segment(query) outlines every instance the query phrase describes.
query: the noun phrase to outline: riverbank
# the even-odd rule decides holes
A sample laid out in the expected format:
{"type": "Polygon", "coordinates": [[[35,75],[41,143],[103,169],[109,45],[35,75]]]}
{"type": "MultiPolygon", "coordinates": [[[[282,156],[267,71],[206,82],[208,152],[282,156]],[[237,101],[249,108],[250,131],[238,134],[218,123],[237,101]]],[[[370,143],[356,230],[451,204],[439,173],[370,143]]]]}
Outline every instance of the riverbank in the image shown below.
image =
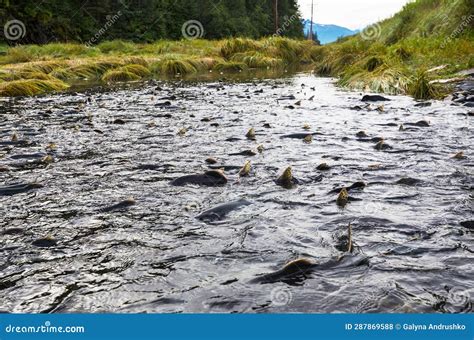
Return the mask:
{"type": "Polygon", "coordinates": [[[104,42],[96,46],[89,46],[78,44],[68,44],[28,45],[9,48],[0,57],[0,96],[29,96],[64,90],[79,81],[84,82],[110,84],[119,82],[136,81],[147,79],[177,79],[192,74],[205,74],[214,73],[216,78],[229,74],[261,70],[282,70],[300,65],[307,65],[315,62],[316,45],[308,41],[287,39],[278,37],[258,40],[239,38],[216,41],[202,40],[161,41],[151,44],[137,44],[121,41],[104,42]]]}
{"type": "Polygon", "coordinates": [[[451,1],[443,0],[419,0],[405,6],[402,11],[391,18],[375,24],[367,28],[358,35],[342,39],[336,43],[317,48],[318,54],[315,71],[319,75],[337,77],[339,85],[349,89],[390,94],[408,94],[417,99],[443,98],[453,91],[455,84],[465,79],[467,75],[460,72],[474,67],[474,38],[472,6],[468,0],[451,1]]]}

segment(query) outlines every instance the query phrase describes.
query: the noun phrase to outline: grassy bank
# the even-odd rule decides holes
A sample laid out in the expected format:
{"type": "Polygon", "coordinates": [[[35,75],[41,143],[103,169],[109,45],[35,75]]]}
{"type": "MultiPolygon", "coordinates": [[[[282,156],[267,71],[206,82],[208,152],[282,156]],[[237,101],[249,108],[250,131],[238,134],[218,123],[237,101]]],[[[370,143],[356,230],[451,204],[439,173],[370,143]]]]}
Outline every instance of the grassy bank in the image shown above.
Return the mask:
{"type": "Polygon", "coordinates": [[[121,41],[105,42],[93,47],[77,44],[69,44],[27,45],[9,48],[0,56],[0,96],[13,96],[32,95],[63,90],[78,81],[113,83],[139,80],[149,78],[173,78],[190,74],[212,72],[222,75],[249,70],[285,68],[295,64],[314,63],[316,47],[312,42],[294,40],[283,38],[270,38],[259,40],[236,38],[217,41],[201,40],[161,41],[151,44],[137,44],[121,41]]]}
{"type": "Polygon", "coordinates": [[[443,79],[458,78],[457,72],[474,67],[474,17],[472,0],[419,0],[405,6],[403,10],[391,18],[370,27],[357,36],[349,37],[332,44],[316,48],[317,60],[315,71],[321,75],[331,75],[339,78],[339,84],[350,89],[393,94],[409,94],[418,99],[425,99],[441,97],[450,89],[445,84],[441,85],[438,80],[443,79]]]}

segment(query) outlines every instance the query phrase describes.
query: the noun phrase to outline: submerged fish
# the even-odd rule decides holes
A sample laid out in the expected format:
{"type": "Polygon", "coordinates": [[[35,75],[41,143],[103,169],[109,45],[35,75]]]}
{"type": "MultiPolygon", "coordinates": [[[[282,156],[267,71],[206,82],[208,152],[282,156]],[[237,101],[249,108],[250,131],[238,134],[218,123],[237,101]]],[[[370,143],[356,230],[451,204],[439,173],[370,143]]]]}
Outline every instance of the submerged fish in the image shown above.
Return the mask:
{"type": "Polygon", "coordinates": [[[242,168],[241,168],[239,172],[239,176],[244,177],[248,176],[250,173],[251,169],[251,165],[250,161],[246,161],[246,162],[242,168]]]}
{"type": "Polygon", "coordinates": [[[280,136],[280,138],[285,139],[305,139],[309,135],[313,136],[319,134],[317,133],[292,133],[294,134],[289,134],[280,136]]]}
{"type": "Polygon", "coordinates": [[[17,184],[1,187],[0,188],[0,196],[10,196],[21,193],[27,192],[34,189],[42,188],[44,186],[38,183],[27,183],[25,184],[17,184]]]}
{"type": "Polygon", "coordinates": [[[289,168],[286,168],[282,175],[275,181],[276,183],[277,184],[287,189],[290,189],[295,185],[299,184],[299,181],[295,178],[293,176],[291,167],[287,167],[289,168]]]}
{"type": "Polygon", "coordinates": [[[196,218],[203,221],[212,221],[221,220],[231,212],[239,209],[245,206],[251,205],[252,203],[244,199],[239,200],[219,205],[215,207],[205,211],[198,215],[196,218]]]}
{"type": "Polygon", "coordinates": [[[204,174],[197,174],[184,176],[176,179],[171,182],[171,185],[176,186],[182,186],[190,184],[205,186],[221,186],[226,184],[228,180],[222,171],[216,170],[206,171],[204,174]]]}
{"type": "Polygon", "coordinates": [[[280,270],[270,273],[261,275],[251,280],[251,283],[258,283],[262,284],[280,282],[295,282],[300,278],[305,277],[316,271],[323,270],[338,269],[342,268],[355,267],[363,265],[368,265],[369,261],[368,258],[362,255],[357,255],[347,254],[319,264],[303,258],[292,261],[287,264],[280,270]]]}
{"type": "Polygon", "coordinates": [[[102,208],[98,211],[101,212],[110,212],[127,208],[136,204],[136,203],[135,199],[131,198],[129,198],[119,203],[108,207],[102,208]]]}

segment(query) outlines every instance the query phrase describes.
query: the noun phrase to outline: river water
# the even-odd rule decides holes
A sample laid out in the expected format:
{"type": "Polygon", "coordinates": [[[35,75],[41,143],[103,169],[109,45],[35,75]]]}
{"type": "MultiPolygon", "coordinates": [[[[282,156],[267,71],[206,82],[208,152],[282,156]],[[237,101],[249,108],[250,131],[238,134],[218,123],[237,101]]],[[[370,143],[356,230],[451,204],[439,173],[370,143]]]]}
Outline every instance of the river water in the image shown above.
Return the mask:
{"type": "Polygon", "coordinates": [[[299,312],[320,313],[349,312],[453,313],[472,312],[472,288],[474,283],[472,217],[473,193],[472,118],[466,109],[435,100],[430,106],[420,106],[411,98],[400,96],[384,103],[362,103],[362,94],[335,88],[333,80],[302,73],[284,78],[218,82],[151,82],[109,90],[99,89],[32,98],[2,99],[0,112],[0,310],[4,312],[147,312],[264,313],[299,312]],[[262,283],[254,280],[262,274],[274,272],[293,259],[304,258],[321,265],[344,255],[366,259],[346,266],[322,266],[291,280],[262,283]],[[173,186],[169,183],[178,177],[206,172],[208,157],[217,158],[217,166],[225,166],[228,183],[222,187],[173,186]],[[202,211],[243,198],[250,203],[216,221],[202,221],[196,218],[202,211]],[[362,181],[368,186],[350,191],[351,201],[344,209],[335,204],[338,188],[362,181]],[[289,190],[275,184],[275,179],[290,165],[299,184],[289,190]],[[339,245],[351,223],[354,248],[352,255],[339,245]],[[292,133],[315,133],[312,143],[280,137],[292,133]],[[42,186],[7,192],[4,187],[19,183],[38,183],[42,186]],[[251,176],[239,178],[238,170],[249,159],[252,166],[251,176]],[[383,137],[392,149],[376,151],[374,137],[383,137]],[[137,204],[117,209],[103,209],[133,197],[137,204]],[[265,149],[253,156],[234,154],[256,149],[260,144],[265,149]],[[256,140],[248,140],[245,135],[252,126],[256,132],[256,140]],[[316,168],[326,162],[331,169],[322,172],[316,168]],[[410,125],[421,121],[429,121],[429,126],[410,125]],[[358,131],[365,131],[368,137],[356,138],[358,131]],[[452,158],[463,150],[465,158],[452,158]],[[184,135],[177,134],[182,127],[188,129],[184,135]]]}

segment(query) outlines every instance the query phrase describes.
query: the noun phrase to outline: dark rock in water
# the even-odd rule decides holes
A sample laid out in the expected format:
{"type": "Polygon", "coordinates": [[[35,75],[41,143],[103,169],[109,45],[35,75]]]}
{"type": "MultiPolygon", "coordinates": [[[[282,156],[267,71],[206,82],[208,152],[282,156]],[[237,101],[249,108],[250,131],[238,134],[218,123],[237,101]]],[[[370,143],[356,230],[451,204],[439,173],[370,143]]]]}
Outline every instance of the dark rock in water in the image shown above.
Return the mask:
{"type": "Polygon", "coordinates": [[[114,205],[104,208],[99,209],[99,212],[104,212],[102,213],[110,212],[118,210],[122,210],[130,207],[136,204],[136,201],[132,198],[130,198],[126,200],[114,205]]]}
{"type": "Polygon", "coordinates": [[[0,187],[0,196],[10,196],[21,193],[27,192],[31,190],[40,188],[44,187],[41,184],[37,183],[28,183],[26,184],[17,184],[8,186],[0,187]]]}
{"type": "Polygon", "coordinates": [[[203,174],[199,174],[184,176],[176,179],[171,182],[171,185],[176,186],[184,186],[189,184],[193,185],[208,186],[221,186],[225,185],[228,181],[226,177],[221,171],[215,170],[210,170],[203,174]]]}
{"type": "Polygon", "coordinates": [[[470,111],[470,113],[469,111],[467,115],[472,117],[473,115],[474,117],[474,111],[470,111]]]}
{"type": "Polygon", "coordinates": [[[205,211],[198,215],[197,219],[204,221],[214,221],[221,220],[225,217],[231,212],[239,209],[245,206],[251,205],[252,203],[244,199],[242,199],[237,201],[226,203],[205,211]]]}
{"type": "Polygon", "coordinates": [[[242,138],[234,137],[230,137],[224,140],[228,142],[234,142],[242,140],[240,139],[242,138]]]}
{"type": "Polygon", "coordinates": [[[414,186],[420,184],[422,181],[418,179],[412,178],[406,177],[408,178],[402,178],[396,182],[396,184],[410,186],[414,186]]]}
{"type": "Polygon", "coordinates": [[[244,150],[244,151],[236,153],[234,153],[228,154],[231,156],[254,156],[258,154],[255,151],[251,150],[244,150]]]}
{"type": "Polygon", "coordinates": [[[264,125],[263,123],[263,127],[269,129],[271,128],[271,125],[269,123],[265,123],[264,125]]]}
{"type": "Polygon", "coordinates": [[[470,220],[468,221],[466,221],[460,222],[460,225],[465,228],[472,229],[474,229],[474,221],[470,220]]]}
{"type": "Polygon", "coordinates": [[[359,131],[356,135],[356,137],[361,138],[368,137],[367,133],[364,131],[359,131]]]}
{"type": "Polygon", "coordinates": [[[468,102],[463,105],[465,107],[469,107],[470,108],[474,107],[474,102],[468,102]]]}
{"type": "Polygon", "coordinates": [[[390,99],[384,97],[379,95],[364,95],[362,99],[363,102],[369,102],[386,101],[390,101],[390,99]]]}
{"type": "Polygon", "coordinates": [[[52,247],[57,245],[57,241],[54,238],[50,237],[45,237],[47,238],[43,238],[33,241],[32,244],[34,246],[42,248],[47,248],[52,247]]]}
{"type": "Polygon", "coordinates": [[[417,103],[413,106],[418,107],[428,107],[432,105],[432,103],[430,102],[421,102],[417,103]]]}

